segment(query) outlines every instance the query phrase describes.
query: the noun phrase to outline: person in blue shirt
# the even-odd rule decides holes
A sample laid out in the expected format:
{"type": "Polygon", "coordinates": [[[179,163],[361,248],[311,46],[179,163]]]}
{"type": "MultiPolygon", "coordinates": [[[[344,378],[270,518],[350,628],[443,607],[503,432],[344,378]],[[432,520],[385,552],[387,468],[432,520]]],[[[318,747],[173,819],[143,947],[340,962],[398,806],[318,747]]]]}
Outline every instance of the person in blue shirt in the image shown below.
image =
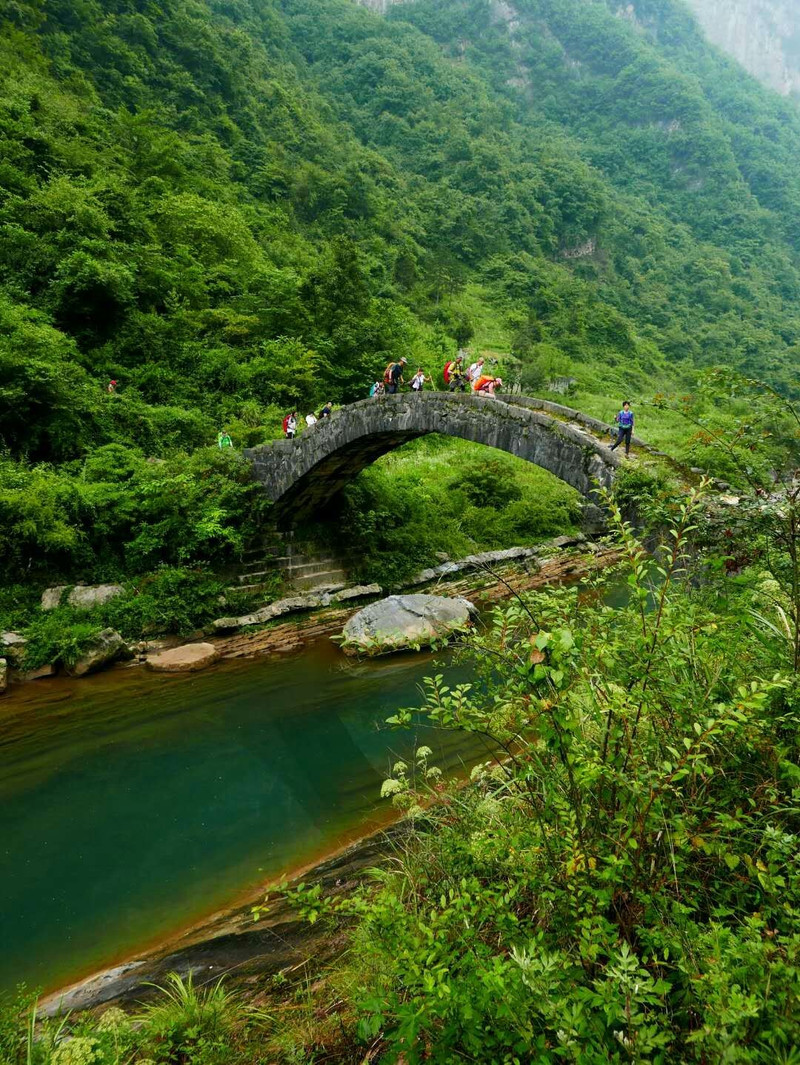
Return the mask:
{"type": "Polygon", "coordinates": [[[634,414],[630,408],[630,401],[624,401],[622,408],[615,417],[615,422],[618,427],[618,432],[617,439],[610,449],[614,451],[624,439],[625,445],[626,456],[629,455],[631,440],[634,424],[634,414]]]}

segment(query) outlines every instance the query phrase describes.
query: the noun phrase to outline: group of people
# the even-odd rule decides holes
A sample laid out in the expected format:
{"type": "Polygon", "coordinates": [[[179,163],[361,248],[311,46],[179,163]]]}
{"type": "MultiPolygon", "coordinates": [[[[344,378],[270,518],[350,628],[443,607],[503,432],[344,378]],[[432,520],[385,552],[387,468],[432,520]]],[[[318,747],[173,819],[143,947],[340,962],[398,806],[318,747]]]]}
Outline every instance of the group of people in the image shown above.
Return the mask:
{"type": "MultiPolygon", "coordinates": [[[[459,351],[455,358],[447,362],[443,369],[443,379],[449,391],[471,392],[480,395],[494,395],[496,390],[503,385],[502,378],[484,373],[485,360],[482,356],[465,368],[465,352],[459,351]]],[[[408,362],[405,356],[386,365],[382,380],[376,380],[372,385],[369,392],[370,397],[397,394],[404,383],[404,372],[408,362]]],[[[616,440],[611,447],[612,452],[624,442],[626,455],[629,455],[635,419],[630,402],[626,399],[614,420],[617,430],[616,440]]],[[[298,417],[296,410],[286,415],[283,421],[283,432],[287,439],[293,439],[297,433],[298,417]]],[[[410,382],[412,392],[420,393],[431,378],[425,374],[422,368],[418,368],[410,382]]],[[[310,427],[332,414],[332,402],[327,402],[317,417],[312,413],[305,416],[306,425],[310,427]]],[[[229,435],[227,445],[221,443],[224,435],[220,434],[220,447],[231,446],[229,435]]]]}
{"type": "Polygon", "coordinates": [[[502,378],[484,373],[485,359],[480,357],[465,369],[465,355],[460,350],[456,357],[446,363],[443,372],[444,381],[450,392],[460,391],[464,392],[471,391],[476,394],[494,395],[495,391],[503,385],[502,378]]]}
{"type": "MultiPolygon", "coordinates": [[[[298,426],[298,412],[295,410],[285,416],[283,422],[283,431],[286,438],[291,439],[295,437],[298,426]]],[[[328,401],[323,406],[318,415],[316,415],[312,412],[305,415],[305,421],[308,428],[312,427],[319,421],[325,419],[331,415],[333,408],[332,401],[328,401]]]]}
{"type": "MultiPolygon", "coordinates": [[[[408,360],[403,356],[400,360],[391,362],[385,368],[382,380],[376,380],[370,388],[369,395],[374,398],[389,394],[397,394],[405,382],[404,373],[408,360]]],[[[425,383],[432,381],[430,377],[425,374],[422,368],[418,368],[410,382],[410,387],[413,392],[422,392],[425,383]]]]}
{"type": "MultiPolygon", "coordinates": [[[[465,355],[460,351],[456,358],[447,362],[443,370],[444,381],[450,391],[471,391],[477,394],[492,395],[503,383],[500,377],[483,373],[485,359],[479,358],[465,369],[464,365],[465,355]]],[[[408,360],[404,356],[400,360],[391,362],[385,368],[382,380],[376,380],[370,388],[369,395],[374,398],[398,393],[405,382],[404,374],[408,360]]],[[[408,384],[412,392],[419,393],[432,380],[420,366],[408,384]]]]}

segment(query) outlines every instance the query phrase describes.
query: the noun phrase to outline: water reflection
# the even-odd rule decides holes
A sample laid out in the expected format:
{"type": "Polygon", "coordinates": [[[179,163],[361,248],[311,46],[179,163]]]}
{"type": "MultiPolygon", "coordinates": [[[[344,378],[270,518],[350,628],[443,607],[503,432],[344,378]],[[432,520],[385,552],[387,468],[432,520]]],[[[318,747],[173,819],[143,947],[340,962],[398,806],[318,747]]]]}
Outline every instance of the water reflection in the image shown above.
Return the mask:
{"type": "Polygon", "coordinates": [[[163,677],[133,669],[76,682],[55,680],[22,688],[3,705],[0,755],[0,988],[24,981],[50,987],[102,965],[225,904],[248,887],[333,849],[340,841],[386,816],[377,798],[381,781],[397,756],[407,756],[416,739],[436,749],[437,763],[451,769],[484,753],[481,744],[419,728],[417,737],[386,731],[382,722],[400,706],[416,703],[422,678],[433,670],[430,656],[400,656],[361,664],[347,660],[325,640],[293,659],[226,663],[198,675],[163,677]]]}

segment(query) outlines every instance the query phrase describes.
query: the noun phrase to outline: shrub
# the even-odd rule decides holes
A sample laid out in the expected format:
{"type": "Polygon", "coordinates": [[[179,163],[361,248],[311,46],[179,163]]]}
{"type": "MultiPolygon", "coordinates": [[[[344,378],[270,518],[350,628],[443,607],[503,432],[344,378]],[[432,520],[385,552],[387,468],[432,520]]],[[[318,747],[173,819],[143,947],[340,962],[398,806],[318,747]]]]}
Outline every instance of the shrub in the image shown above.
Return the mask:
{"type": "Polygon", "coordinates": [[[36,993],[31,991],[23,985],[19,985],[15,990],[0,993],[0,1062],[13,1065],[24,1060],[29,1030],[28,1020],[37,998],[36,993]]]}
{"type": "Polygon", "coordinates": [[[238,998],[225,989],[221,980],[209,985],[197,987],[191,975],[184,979],[176,974],[170,974],[156,1001],[144,1009],[138,1018],[143,1028],[138,1039],[143,1053],[157,1062],[196,1061],[211,1062],[215,1060],[230,1058],[230,1046],[236,1025],[243,1020],[244,1010],[238,998]]]}
{"type": "Polygon", "coordinates": [[[459,487],[465,494],[470,503],[478,507],[502,508],[511,502],[522,498],[523,492],[513,471],[508,465],[496,459],[487,461],[465,471],[453,483],[453,487],[459,487]]]}
{"type": "Polygon", "coordinates": [[[86,615],[65,606],[39,615],[23,632],[27,641],[23,663],[25,670],[32,670],[47,664],[73,666],[93,642],[102,626],[94,621],[86,619],[86,615]]]}
{"type": "Polygon", "coordinates": [[[648,528],[652,528],[667,521],[674,509],[678,495],[675,483],[664,468],[653,463],[626,463],[618,469],[614,482],[613,498],[625,516],[648,528]]]}
{"type": "Polygon", "coordinates": [[[32,467],[0,460],[0,561],[8,578],[41,575],[41,579],[104,579],[143,572],[160,563],[229,562],[237,556],[245,540],[257,531],[269,505],[263,492],[251,478],[249,466],[236,454],[222,453],[215,447],[200,449],[189,456],[177,453],[168,460],[146,461],[140,452],[110,443],[89,454],[78,473],[72,468],[32,467]]]}
{"type": "Polygon", "coordinates": [[[127,595],[111,601],[103,610],[104,619],[128,638],[136,638],[143,634],[173,634],[186,635],[206,624],[221,613],[220,598],[225,590],[226,581],[204,571],[178,567],[164,567],[130,585],[127,595]]]}
{"type": "MultiPolygon", "coordinates": [[[[800,813],[796,785],[800,720],[796,684],[774,672],[784,659],[749,635],[747,617],[718,589],[698,589],[690,572],[689,533],[704,504],[697,497],[684,503],[669,530],[670,551],[657,563],[649,558],[615,509],[613,518],[625,552],[629,601],[619,608],[569,589],[523,597],[495,611],[486,628],[469,639],[463,650],[473,667],[474,681],[450,687],[440,675],[427,680],[423,712],[434,727],[482,736],[498,755],[474,770],[469,788],[442,788],[424,756],[414,770],[398,765],[383,792],[416,817],[401,857],[355,900],[314,899],[314,911],[357,917],[346,970],[334,993],[346,995],[353,1043],[408,1062],[564,1060],[592,1064],[609,1062],[793,1061],[800,1025],[793,1004],[800,989],[800,813]]],[[[401,709],[389,723],[414,727],[418,711],[401,709]]]]}

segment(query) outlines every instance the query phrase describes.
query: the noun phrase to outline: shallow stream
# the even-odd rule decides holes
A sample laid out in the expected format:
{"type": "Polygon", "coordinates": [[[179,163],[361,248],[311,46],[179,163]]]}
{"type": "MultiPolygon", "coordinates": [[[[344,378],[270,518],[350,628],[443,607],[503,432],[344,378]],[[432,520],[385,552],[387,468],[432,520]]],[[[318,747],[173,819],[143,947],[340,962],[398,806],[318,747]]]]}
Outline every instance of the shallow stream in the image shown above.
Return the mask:
{"type": "Polygon", "coordinates": [[[0,990],[24,982],[49,990],[120,959],[245,896],[267,880],[323,856],[386,821],[391,809],[379,800],[380,785],[398,756],[408,754],[416,740],[434,748],[438,765],[453,770],[484,755],[480,742],[418,728],[416,735],[389,731],[382,723],[398,707],[418,704],[420,680],[434,669],[429,655],[404,655],[361,663],[346,658],[324,639],[294,657],[225,662],[201,674],[168,677],[132,668],[78,681],[44,680],[15,690],[0,705],[0,990]]]}

